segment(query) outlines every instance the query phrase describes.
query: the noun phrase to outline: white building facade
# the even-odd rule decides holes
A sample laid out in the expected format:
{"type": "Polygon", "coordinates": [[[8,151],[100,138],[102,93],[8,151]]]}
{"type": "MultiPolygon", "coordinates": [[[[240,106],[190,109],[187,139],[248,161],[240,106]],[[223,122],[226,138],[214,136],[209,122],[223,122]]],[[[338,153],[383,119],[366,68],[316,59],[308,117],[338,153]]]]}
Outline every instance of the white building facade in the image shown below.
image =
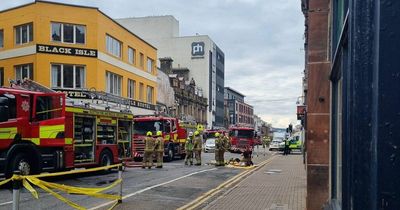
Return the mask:
{"type": "Polygon", "coordinates": [[[208,99],[207,128],[219,128],[224,126],[224,77],[225,73],[224,62],[224,54],[220,48],[214,43],[210,37],[206,35],[186,36],[179,36],[179,22],[172,16],[153,16],[151,17],[133,18],[117,19],[118,22],[153,45],[158,49],[158,58],[170,57],[174,60],[173,64],[173,68],[180,68],[184,67],[190,69],[189,78],[194,78],[197,86],[201,88],[202,95],[208,99]]]}

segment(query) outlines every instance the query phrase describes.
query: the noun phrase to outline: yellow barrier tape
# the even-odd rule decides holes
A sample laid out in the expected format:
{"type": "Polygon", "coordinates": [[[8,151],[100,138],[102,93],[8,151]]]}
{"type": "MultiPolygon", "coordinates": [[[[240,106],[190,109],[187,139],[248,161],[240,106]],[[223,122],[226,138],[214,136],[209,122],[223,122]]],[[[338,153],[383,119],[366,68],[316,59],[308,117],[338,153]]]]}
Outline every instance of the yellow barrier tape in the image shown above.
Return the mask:
{"type": "Polygon", "coordinates": [[[105,170],[113,168],[116,168],[123,165],[121,164],[115,164],[113,165],[100,167],[87,169],[81,170],[75,170],[63,172],[52,173],[46,174],[32,175],[31,177],[41,178],[46,177],[51,177],[56,176],[67,175],[81,173],[85,173],[99,171],[105,170]]]}
{"type": "Polygon", "coordinates": [[[51,190],[45,186],[41,184],[39,179],[36,179],[32,177],[27,177],[27,178],[30,182],[34,184],[45,191],[51,194],[58,199],[66,203],[72,207],[76,209],[82,210],[86,209],[85,208],[67,199],[51,190]]]}
{"type": "Polygon", "coordinates": [[[23,185],[30,193],[31,191],[32,196],[37,199],[39,198],[38,195],[37,191],[32,187],[26,179],[23,179],[23,185]]]}
{"type": "Polygon", "coordinates": [[[0,186],[5,184],[11,181],[18,180],[22,180],[23,187],[27,189],[31,193],[34,198],[39,199],[38,192],[33,188],[31,184],[35,185],[40,188],[49,193],[61,201],[76,209],[82,210],[87,209],[79,205],[66,198],[55,192],[51,189],[56,189],[65,192],[69,194],[78,194],[85,195],[93,197],[105,199],[116,200],[116,201],[110,209],[112,209],[119,203],[118,200],[122,200],[122,196],[118,195],[107,194],[99,193],[111,189],[117,185],[122,183],[122,179],[118,179],[108,186],[101,188],[87,188],[70,186],[54,183],[48,182],[38,179],[44,177],[51,177],[65,175],[98,171],[105,170],[117,167],[122,166],[122,163],[113,165],[95,168],[90,169],[61,172],[49,174],[31,175],[28,176],[14,175],[10,178],[0,182],[0,186]]]}

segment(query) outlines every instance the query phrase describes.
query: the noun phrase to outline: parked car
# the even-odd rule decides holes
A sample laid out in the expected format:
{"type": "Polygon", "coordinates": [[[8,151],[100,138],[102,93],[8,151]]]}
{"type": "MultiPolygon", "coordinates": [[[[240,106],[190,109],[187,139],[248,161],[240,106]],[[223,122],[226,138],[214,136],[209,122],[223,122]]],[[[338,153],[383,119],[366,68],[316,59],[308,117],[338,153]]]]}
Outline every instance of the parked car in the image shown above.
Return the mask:
{"type": "Polygon", "coordinates": [[[215,138],[210,138],[208,139],[207,139],[204,145],[204,151],[205,153],[210,152],[214,152],[215,148],[215,138]]]}
{"type": "Polygon", "coordinates": [[[282,151],[284,149],[285,143],[283,140],[283,139],[278,138],[273,140],[272,141],[269,146],[269,151],[282,151]]]}

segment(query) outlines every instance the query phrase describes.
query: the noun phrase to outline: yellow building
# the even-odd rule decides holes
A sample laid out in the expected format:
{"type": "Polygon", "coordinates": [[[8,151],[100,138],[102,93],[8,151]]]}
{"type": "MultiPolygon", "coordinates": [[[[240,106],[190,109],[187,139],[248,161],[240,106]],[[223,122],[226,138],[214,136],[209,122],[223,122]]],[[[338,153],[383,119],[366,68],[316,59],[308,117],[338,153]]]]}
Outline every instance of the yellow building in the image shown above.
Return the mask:
{"type": "Polygon", "coordinates": [[[131,32],[103,13],[98,8],[39,1],[6,10],[0,12],[0,85],[8,86],[8,79],[15,79],[30,78],[55,90],[67,92],[69,97],[83,99],[93,93],[103,91],[110,94],[130,99],[129,102],[134,114],[150,114],[154,112],[157,93],[157,72],[156,67],[157,53],[156,48],[131,32]]]}

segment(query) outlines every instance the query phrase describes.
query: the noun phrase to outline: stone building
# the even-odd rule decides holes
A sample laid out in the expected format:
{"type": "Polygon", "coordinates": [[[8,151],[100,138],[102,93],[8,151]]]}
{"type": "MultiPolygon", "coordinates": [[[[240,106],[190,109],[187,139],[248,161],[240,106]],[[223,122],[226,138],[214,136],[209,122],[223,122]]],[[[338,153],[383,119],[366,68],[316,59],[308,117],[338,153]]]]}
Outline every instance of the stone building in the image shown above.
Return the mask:
{"type": "Polygon", "coordinates": [[[171,86],[174,91],[174,98],[175,102],[173,107],[171,110],[171,115],[180,119],[184,121],[200,123],[201,124],[206,125],[207,121],[207,98],[203,97],[201,89],[197,87],[194,79],[192,78],[189,80],[188,74],[190,70],[187,68],[172,68],[172,64],[173,60],[170,58],[160,58],[160,71],[166,73],[169,77],[171,86]]]}

